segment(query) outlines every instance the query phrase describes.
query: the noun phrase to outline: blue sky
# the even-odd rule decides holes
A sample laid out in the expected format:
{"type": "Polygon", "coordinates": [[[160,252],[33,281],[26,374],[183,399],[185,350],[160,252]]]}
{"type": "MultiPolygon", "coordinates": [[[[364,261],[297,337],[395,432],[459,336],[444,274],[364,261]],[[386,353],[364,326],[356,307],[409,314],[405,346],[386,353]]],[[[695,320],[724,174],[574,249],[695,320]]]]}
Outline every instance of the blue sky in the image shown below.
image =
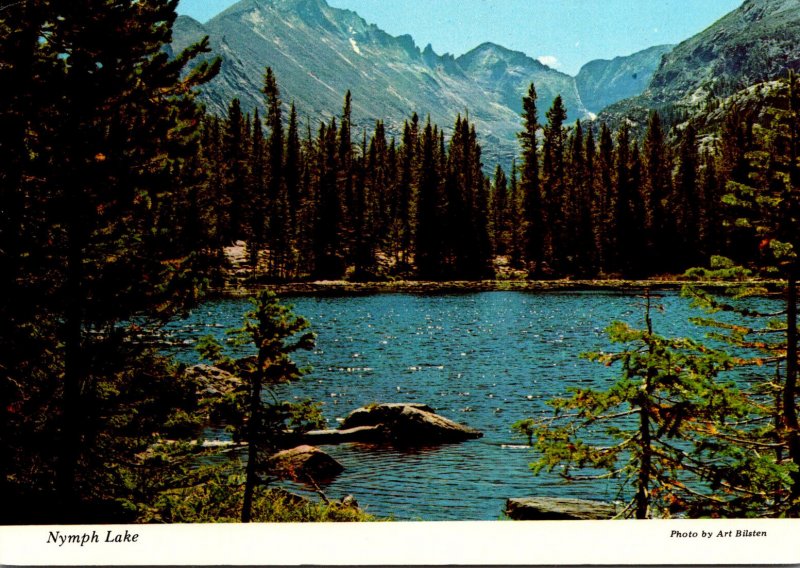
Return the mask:
{"type": "MultiPolygon", "coordinates": [[[[410,34],[421,48],[430,42],[437,53],[448,52],[458,56],[486,41],[490,41],[527,54],[557,69],[573,75],[589,60],[626,55],[654,45],[679,42],[701,31],[741,4],[743,0],[327,0],[330,5],[355,11],[365,19],[393,35],[410,34]]],[[[204,22],[235,2],[231,0],[181,0],[178,11],[204,22]]]]}

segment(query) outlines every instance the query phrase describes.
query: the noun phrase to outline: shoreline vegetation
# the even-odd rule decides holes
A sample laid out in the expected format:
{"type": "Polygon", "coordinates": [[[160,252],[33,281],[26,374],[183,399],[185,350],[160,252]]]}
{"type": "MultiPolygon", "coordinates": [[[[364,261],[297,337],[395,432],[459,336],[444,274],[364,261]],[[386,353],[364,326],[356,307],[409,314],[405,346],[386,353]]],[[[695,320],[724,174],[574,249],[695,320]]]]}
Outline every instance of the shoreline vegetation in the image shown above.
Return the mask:
{"type": "Polygon", "coordinates": [[[477,280],[434,280],[389,278],[369,280],[335,279],[302,279],[286,282],[270,282],[262,277],[267,273],[261,261],[255,271],[248,264],[244,241],[223,249],[227,267],[223,271],[221,285],[209,289],[209,297],[248,298],[257,296],[260,291],[268,290],[280,297],[293,296],[337,296],[399,293],[438,294],[502,291],[534,292],[597,291],[620,292],[654,290],[679,290],[688,285],[710,291],[721,291],[733,287],[755,287],[778,293],[786,286],[786,280],[759,278],[719,279],[698,279],[683,275],[670,274],[645,278],[623,278],[615,275],[593,278],[577,278],[569,277],[546,279],[531,279],[522,271],[508,270],[508,258],[499,257],[494,260],[496,278],[477,280]]]}
{"type": "MultiPolygon", "coordinates": [[[[330,280],[273,284],[255,283],[237,283],[214,289],[211,296],[242,298],[251,297],[259,291],[269,289],[279,296],[310,295],[349,295],[395,293],[439,294],[444,293],[503,291],[538,292],[589,291],[608,291],[679,290],[688,284],[704,289],[725,289],[734,284],[729,281],[699,281],[676,278],[660,278],[636,280],[610,278],[604,279],[511,280],[447,281],[426,281],[404,280],[361,282],[341,280],[330,280]]],[[[751,280],[735,283],[739,286],[757,286],[771,291],[780,289],[786,283],[779,280],[751,280]]]]}

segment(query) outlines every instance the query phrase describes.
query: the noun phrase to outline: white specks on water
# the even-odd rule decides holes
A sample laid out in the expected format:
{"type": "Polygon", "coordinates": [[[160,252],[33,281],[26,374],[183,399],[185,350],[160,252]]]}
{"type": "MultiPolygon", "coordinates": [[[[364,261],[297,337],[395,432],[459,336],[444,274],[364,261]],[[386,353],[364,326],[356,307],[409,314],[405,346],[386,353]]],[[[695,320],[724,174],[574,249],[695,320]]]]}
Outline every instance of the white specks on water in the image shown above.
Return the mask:
{"type": "MultiPolygon", "coordinates": [[[[525,418],[545,418],[553,412],[543,401],[563,394],[567,386],[590,380],[601,387],[614,371],[577,357],[578,352],[611,350],[603,330],[608,322],[621,319],[640,327],[641,308],[632,309],[635,298],[613,294],[531,294],[496,292],[459,295],[389,294],[376,296],[292,299],[297,313],[311,320],[318,336],[316,352],[297,352],[298,364],[314,368],[303,380],[275,387],[278,398],[288,400],[312,399],[323,402],[322,411],[332,427],[337,427],[353,409],[375,402],[417,402],[429,404],[448,417],[484,432],[481,440],[416,451],[348,444],[330,447],[331,455],[346,465],[346,470],[324,490],[337,497],[351,492],[375,514],[406,520],[495,520],[509,495],[527,495],[533,487],[562,497],[614,499],[615,488],[591,483],[564,486],[556,474],[532,478],[528,465],[533,458],[526,440],[511,437],[510,425],[525,418]]],[[[198,360],[193,348],[182,340],[212,333],[224,341],[224,333],[204,327],[211,322],[221,322],[224,328],[238,327],[247,302],[224,301],[206,315],[205,308],[168,329],[187,364],[198,360]]],[[[659,329],[668,335],[692,335],[686,330],[687,310],[677,295],[670,302],[669,318],[660,316],[659,329]]],[[[232,355],[250,355],[252,351],[225,345],[232,355]]]]}

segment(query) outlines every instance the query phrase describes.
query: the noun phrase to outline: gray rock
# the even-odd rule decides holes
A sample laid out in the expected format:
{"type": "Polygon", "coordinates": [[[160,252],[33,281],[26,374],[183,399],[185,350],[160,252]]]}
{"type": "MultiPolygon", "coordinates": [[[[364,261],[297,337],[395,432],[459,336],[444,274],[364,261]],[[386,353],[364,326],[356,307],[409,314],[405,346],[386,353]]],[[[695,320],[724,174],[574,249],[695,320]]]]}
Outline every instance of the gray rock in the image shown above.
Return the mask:
{"type": "Polygon", "coordinates": [[[196,365],[185,370],[185,376],[191,380],[195,385],[197,394],[201,397],[226,395],[233,392],[242,385],[242,380],[235,375],[227,371],[211,365],[196,365]]]}
{"type": "Polygon", "coordinates": [[[380,442],[386,439],[387,434],[383,426],[379,425],[375,426],[361,426],[348,429],[330,430],[316,430],[307,432],[302,435],[302,438],[305,442],[317,444],[336,444],[354,442],[380,442]]]}
{"type": "Polygon", "coordinates": [[[315,481],[325,479],[331,479],[343,471],[344,467],[336,460],[318,448],[307,445],[303,445],[291,449],[280,451],[268,459],[267,467],[271,473],[285,479],[304,482],[310,478],[315,481]]]}
{"type": "Polygon", "coordinates": [[[507,499],[505,514],[513,520],[601,520],[613,518],[616,513],[616,507],[612,504],[603,502],[577,499],[539,497],[507,499]]]}
{"type": "Polygon", "coordinates": [[[352,412],[343,422],[340,429],[345,430],[367,426],[378,426],[383,428],[385,441],[401,444],[420,446],[430,444],[462,441],[481,437],[483,433],[434,413],[432,408],[424,404],[408,403],[393,403],[374,405],[360,408],[352,412]]]}

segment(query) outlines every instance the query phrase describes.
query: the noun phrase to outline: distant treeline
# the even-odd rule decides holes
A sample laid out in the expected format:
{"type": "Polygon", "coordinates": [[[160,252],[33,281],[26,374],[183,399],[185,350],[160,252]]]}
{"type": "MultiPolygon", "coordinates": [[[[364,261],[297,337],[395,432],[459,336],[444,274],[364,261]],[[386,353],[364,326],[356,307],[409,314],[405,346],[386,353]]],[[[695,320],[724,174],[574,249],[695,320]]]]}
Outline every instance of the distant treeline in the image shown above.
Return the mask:
{"type": "Polygon", "coordinates": [[[456,117],[451,136],[445,138],[444,129],[414,115],[405,122],[401,139],[388,138],[383,121],[377,121],[373,131],[354,131],[351,122],[351,99],[348,91],[340,117],[301,128],[294,104],[285,122],[275,74],[267,68],[264,91],[267,117],[244,115],[238,100],[232,100],[226,118],[204,117],[199,165],[204,172],[198,200],[203,237],[214,248],[239,240],[246,241],[254,276],[267,280],[408,278],[441,280],[494,278],[498,265],[530,278],[623,276],[637,278],[678,272],[707,262],[712,255],[751,256],[753,247],[742,242],[721,204],[729,181],[746,183],[752,170],[747,155],[759,147],[746,116],[732,105],[715,131],[699,135],[692,119],[668,132],[657,111],[651,112],[644,136],[637,137],[625,122],[615,133],[603,124],[580,122],[568,127],[561,97],[556,98],[540,123],[534,84],[525,96],[520,136],[522,153],[509,172],[498,166],[488,178],[474,127],[466,117],[456,117]]]}

